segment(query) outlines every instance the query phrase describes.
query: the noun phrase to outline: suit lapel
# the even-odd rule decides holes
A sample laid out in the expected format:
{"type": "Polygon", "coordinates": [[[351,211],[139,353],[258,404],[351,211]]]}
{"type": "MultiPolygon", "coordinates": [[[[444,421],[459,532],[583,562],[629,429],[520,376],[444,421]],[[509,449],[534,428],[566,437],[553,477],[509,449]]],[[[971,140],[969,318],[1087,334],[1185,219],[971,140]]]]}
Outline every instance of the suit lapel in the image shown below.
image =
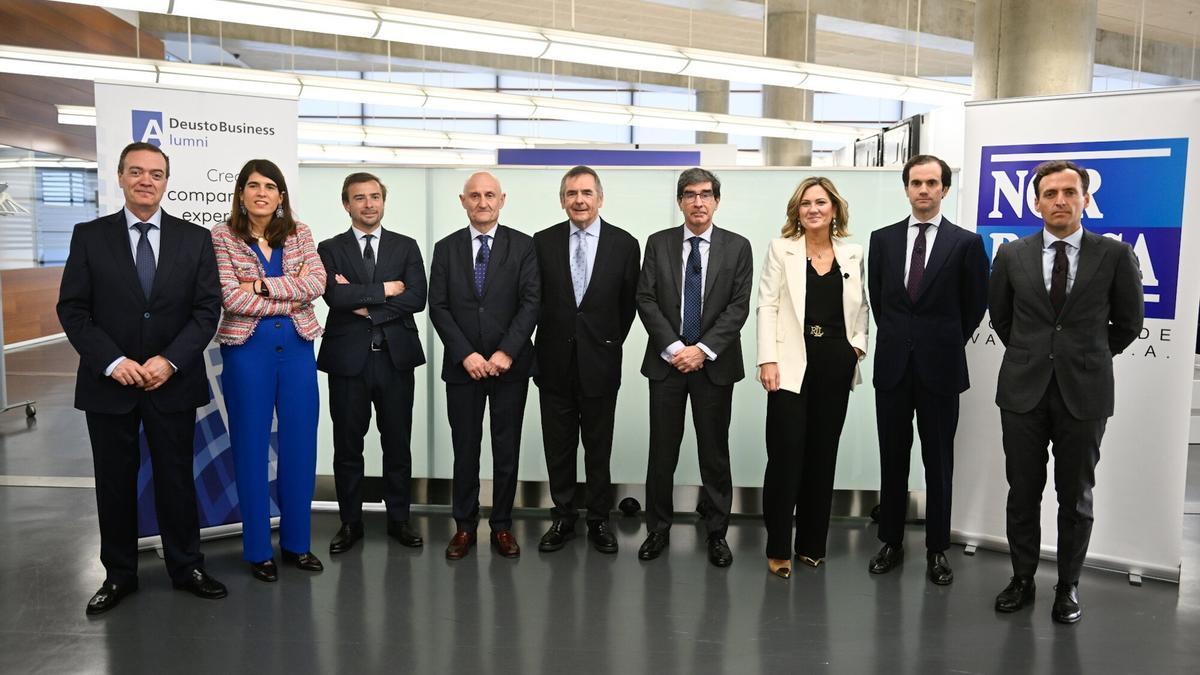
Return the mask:
{"type": "Polygon", "coordinates": [[[493,284],[493,280],[503,263],[508,251],[506,228],[497,224],[491,233],[490,253],[485,276],[483,291],[481,299],[485,297],[493,284]]]}
{"type": "Polygon", "coordinates": [[[469,227],[465,230],[461,230],[454,243],[454,258],[461,263],[467,287],[475,296],[480,297],[475,288],[474,271],[473,238],[472,232],[469,227]]]}
{"type": "Polygon", "coordinates": [[[910,307],[913,303],[907,292],[905,273],[905,267],[908,262],[907,253],[908,220],[906,219],[896,224],[888,234],[887,244],[892,252],[892,260],[893,268],[884,272],[896,275],[892,278],[898,279],[898,286],[903,303],[910,307]]]}
{"type": "MultiPolygon", "coordinates": [[[[715,225],[711,225],[712,229],[704,283],[703,299],[708,299],[723,266],[725,251],[725,237],[723,231],[717,229],[715,225]]],[[[709,303],[704,302],[702,308],[702,318],[706,313],[709,303]]]]}
{"type": "Polygon", "coordinates": [[[1045,282],[1042,264],[1042,229],[1034,234],[1021,240],[1022,246],[1018,253],[1018,257],[1022,267],[1029,278],[1035,294],[1041,298],[1040,303],[1044,309],[1051,317],[1055,317],[1053,308],[1045,282]]]}
{"type": "Polygon", "coordinates": [[[169,285],[169,280],[173,271],[178,266],[176,262],[183,233],[179,229],[176,223],[170,221],[174,219],[163,211],[160,221],[159,251],[154,281],[152,287],[151,300],[161,294],[169,285]]]}
{"type": "Polygon", "coordinates": [[[1075,303],[1075,298],[1079,295],[1076,291],[1087,287],[1099,267],[1101,262],[1105,256],[1105,252],[1101,250],[1096,240],[1101,236],[1085,230],[1080,243],[1075,280],[1064,303],[1062,315],[1066,315],[1075,303]]]}
{"type": "MultiPolygon", "coordinates": [[[[598,240],[596,253],[592,269],[592,273],[588,279],[588,284],[583,297],[581,301],[580,306],[586,303],[594,285],[592,282],[604,267],[602,267],[607,259],[611,256],[611,251],[613,239],[611,236],[599,236],[598,240]]],[[[608,225],[601,220],[601,231],[608,225]]],[[[568,281],[570,281],[570,270],[568,264],[568,281]]]]}
{"type": "Polygon", "coordinates": [[[918,300],[932,284],[937,275],[944,266],[953,245],[952,239],[956,233],[954,232],[955,226],[943,217],[942,221],[937,230],[932,248],[928,256],[921,284],[918,291],[918,300]]]}
{"type": "Polygon", "coordinates": [[[803,235],[798,238],[790,240],[785,251],[784,263],[785,271],[784,275],[792,302],[792,310],[800,324],[804,325],[805,313],[804,298],[806,298],[807,270],[806,241],[803,235]]]}
{"type": "Polygon", "coordinates": [[[365,264],[363,259],[362,250],[359,248],[357,236],[355,231],[352,227],[349,231],[343,233],[340,244],[343,248],[344,254],[350,262],[357,279],[363,284],[371,283],[372,279],[367,277],[365,264]]]}
{"type": "Polygon", "coordinates": [[[137,298],[144,299],[143,291],[137,276],[136,267],[131,248],[129,230],[123,210],[109,217],[105,227],[105,238],[108,240],[117,269],[137,298]]]}

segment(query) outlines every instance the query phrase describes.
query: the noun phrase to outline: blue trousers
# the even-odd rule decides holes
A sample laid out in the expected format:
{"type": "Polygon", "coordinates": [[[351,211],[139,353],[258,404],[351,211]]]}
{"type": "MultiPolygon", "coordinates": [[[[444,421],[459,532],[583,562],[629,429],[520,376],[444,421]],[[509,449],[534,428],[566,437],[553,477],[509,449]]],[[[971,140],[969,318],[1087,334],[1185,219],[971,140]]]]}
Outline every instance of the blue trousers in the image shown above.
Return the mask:
{"type": "Polygon", "coordinates": [[[278,419],[278,442],[277,485],[280,514],[280,545],[283,550],[299,554],[310,550],[311,504],[315,481],[316,441],[319,402],[313,344],[297,334],[289,317],[264,317],[249,340],[244,345],[223,345],[221,349],[223,362],[222,382],[236,475],[236,484],[243,525],[243,558],[253,564],[273,558],[270,527],[269,446],[273,415],[278,419]]]}

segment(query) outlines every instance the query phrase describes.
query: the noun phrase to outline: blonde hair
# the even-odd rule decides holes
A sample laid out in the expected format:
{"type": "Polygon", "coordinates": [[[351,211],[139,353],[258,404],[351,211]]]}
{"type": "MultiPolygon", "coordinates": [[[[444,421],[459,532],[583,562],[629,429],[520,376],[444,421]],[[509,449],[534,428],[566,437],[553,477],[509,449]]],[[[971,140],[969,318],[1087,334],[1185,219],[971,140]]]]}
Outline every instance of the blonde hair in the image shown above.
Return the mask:
{"type": "Polygon", "coordinates": [[[786,238],[795,238],[803,234],[804,229],[800,216],[800,202],[803,195],[810,187],[820,186],[829,196],[833,206],[833,217],[830,228],[832,237],[844,237],[849,236],[848,226],[849,212],[848,204],[838,191],[830,179],[822,176],[815,176],[804,179],[796,188],[788,202],[786,213],[787,219],[782,229],[782,235],[786,238]]]}

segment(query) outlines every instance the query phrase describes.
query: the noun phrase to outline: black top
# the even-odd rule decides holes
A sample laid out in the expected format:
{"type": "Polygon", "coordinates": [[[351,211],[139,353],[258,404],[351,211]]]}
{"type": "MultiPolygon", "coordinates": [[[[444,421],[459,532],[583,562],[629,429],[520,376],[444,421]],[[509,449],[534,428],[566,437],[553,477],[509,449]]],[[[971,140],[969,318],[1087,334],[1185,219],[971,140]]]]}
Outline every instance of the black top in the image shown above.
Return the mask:
{"type": "Polygon", "coordinates": [[[809,259],[807,266],[807,282],[805,305],[805,324],[810,325],[819,325],[827,329],[831,329],[844,334],[845,326],[842,303],[843,287],[843,275],[835,259],[829,272],[823,275],[817,273],[809,259]]]}

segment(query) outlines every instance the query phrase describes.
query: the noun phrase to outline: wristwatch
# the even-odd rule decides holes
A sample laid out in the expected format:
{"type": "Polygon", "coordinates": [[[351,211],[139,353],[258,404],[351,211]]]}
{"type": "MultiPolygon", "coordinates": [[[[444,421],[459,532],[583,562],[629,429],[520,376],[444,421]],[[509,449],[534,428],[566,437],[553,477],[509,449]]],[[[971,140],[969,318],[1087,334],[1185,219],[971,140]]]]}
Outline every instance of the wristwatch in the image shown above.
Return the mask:
{"type": "Polygon", "coordinates": [[[270,290],[268,286],[264,280],[260,279],[256,281],[259,284],[260,290],[257,291],[257,295],[264,297],[270,297],[270,290]]]}

